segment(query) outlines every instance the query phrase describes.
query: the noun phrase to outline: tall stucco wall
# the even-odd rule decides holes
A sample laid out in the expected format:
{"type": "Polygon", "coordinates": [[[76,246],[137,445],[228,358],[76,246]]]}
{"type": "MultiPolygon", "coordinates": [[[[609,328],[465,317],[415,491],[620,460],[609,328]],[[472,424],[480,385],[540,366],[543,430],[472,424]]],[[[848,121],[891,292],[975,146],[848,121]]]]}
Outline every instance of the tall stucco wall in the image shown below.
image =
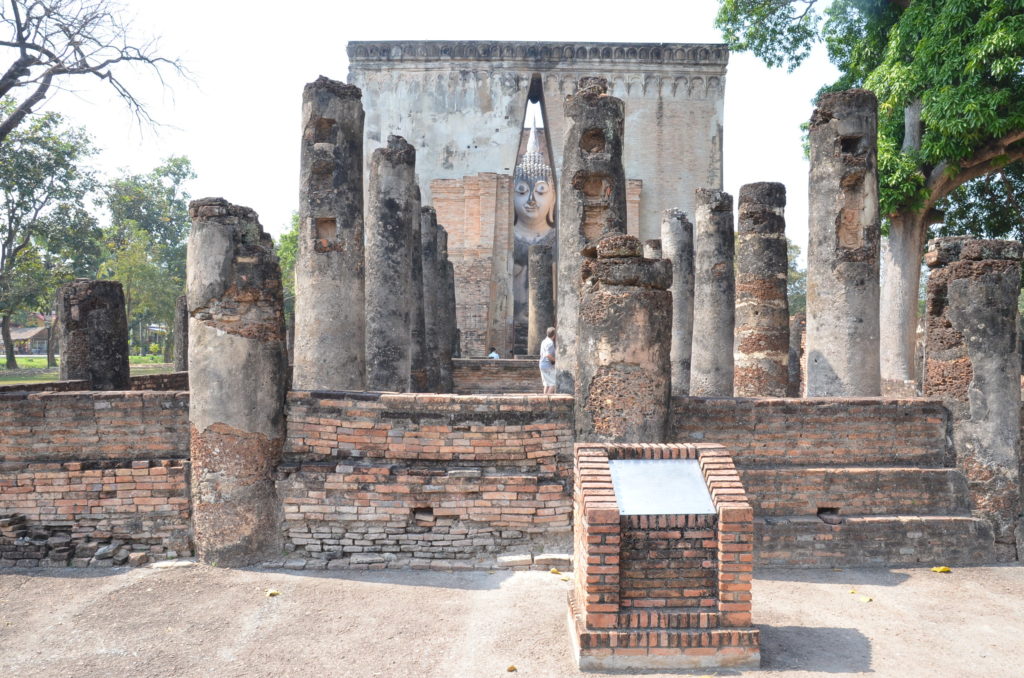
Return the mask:
{"type": "Polygon", "coordinates": [[[624,168],[628,177],[642,181],[639,237],[643,239],[660,237],[660,211],[673,206],[693,214],[695,188],[722,188],[722,132],[725,74],[729,51],[718,44],[552,43],[410,41],[352,42],[348,44],[349,82],[363,89],[366,112],[365,135],[366,156],[386,142],[388,134],[400,134],[417,148],[417,172],[424,191],[423,204],[432,203],[431,180],[456,179],[482,172],[512,173],[519,145],[525,109],[535,74],[543,87],[548,138],[559,177],[566,124],[561,104],[582,76],[599,76],[608,79],[609,93],[626,103],[624,168]]]}

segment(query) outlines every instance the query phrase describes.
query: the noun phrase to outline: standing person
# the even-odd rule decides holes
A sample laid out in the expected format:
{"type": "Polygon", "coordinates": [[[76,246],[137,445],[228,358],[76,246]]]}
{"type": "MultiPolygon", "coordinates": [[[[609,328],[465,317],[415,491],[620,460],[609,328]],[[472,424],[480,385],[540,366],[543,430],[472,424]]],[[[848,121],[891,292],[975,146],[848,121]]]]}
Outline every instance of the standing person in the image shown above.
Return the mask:
{"type": "Polygon", "coordinates": [[[555,346],[556,331],[554,327],[549,327],[546,331],[546,337],[541,344],[540,349],[540,356],[539,366],[541,374],[544,394],[552,394],[556,393],[555,346]]]}

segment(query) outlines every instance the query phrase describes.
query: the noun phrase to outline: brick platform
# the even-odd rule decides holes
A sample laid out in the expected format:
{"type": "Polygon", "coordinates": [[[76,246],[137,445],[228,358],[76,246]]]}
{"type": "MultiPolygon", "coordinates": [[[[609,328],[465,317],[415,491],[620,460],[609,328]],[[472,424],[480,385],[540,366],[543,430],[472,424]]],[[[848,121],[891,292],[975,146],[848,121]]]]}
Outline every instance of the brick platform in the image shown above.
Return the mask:
{"type": "Polygon", "coordinates": [[[539,394],[543,391],[538,364],[539,358],[529,360],[513,359],[453,359],[454,390],[458,394],[539,394]]]}
{"type": "Polygon", "coordinates": [[[760,667],[759,631],[751,626],[751,584],[753,565],[753,513],[730,455],[722,446],[708,444],[660,445],[577,444],[575,449],[574,514],[574,585],[569,595],[570,633],[581,670],[687,669],[713,667],[760,667]],[[714,504],[715,514],[669,515],[620,515],[608,462],[617,459],[696,459],[714,504]]]}
{"type": "Polygon", "coordinates": [[[295,391],[288,396],[288,438],[284,462],[277,469],[277,489],[284,506],[285,539],[290,561],[307,568],[461,567],[492,565],[501,554],[566,553],[570,542],[571,396],[468,396],[295,391]]]}

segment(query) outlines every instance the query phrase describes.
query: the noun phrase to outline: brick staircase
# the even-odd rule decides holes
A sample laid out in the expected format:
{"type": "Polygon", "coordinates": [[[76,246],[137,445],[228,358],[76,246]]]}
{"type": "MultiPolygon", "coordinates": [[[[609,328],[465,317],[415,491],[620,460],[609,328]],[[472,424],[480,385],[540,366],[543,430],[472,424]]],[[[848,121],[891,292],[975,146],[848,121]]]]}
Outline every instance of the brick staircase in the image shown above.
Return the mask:
{"type": "Polygon", "coordinates": [[[755,513],[755,559],[762,566],[795,567],[833,567],[932,564],[974,564],[1013,559],[996,545],[988,522],[972,516],[966,478],[953,465],[946,438],[948,413],[939,401],[919,399],[720,399],[682,398],[675,401],[676,442],[717,442],[734,452],[734,458],[755,513]]]}

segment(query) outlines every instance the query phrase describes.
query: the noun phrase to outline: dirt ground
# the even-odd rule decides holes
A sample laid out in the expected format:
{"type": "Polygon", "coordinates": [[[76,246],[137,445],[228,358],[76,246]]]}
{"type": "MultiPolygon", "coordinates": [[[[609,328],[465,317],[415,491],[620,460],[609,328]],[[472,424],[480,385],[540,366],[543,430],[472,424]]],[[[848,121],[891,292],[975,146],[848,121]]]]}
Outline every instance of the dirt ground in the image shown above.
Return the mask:
{"type": "MultiPolygon", "coordinates": [[[[565,594],[569,584],[546,572],[302,572],[233,570],[196,566],[107,570],[25,570],[0,573],[0,677],[174,676],[459,678],[581,676],[574,666],[567,632],[565,594]]],[[[694,675],[742,675],[776,678],[864,676],[912,678],[940,676],[1001,678],[1024,675],[1024,566],[957,568],[949,575],[926,570],[758,571],[754,585],[755,619],[762,632],[762,672],[698,672],[694,675]]]]}

